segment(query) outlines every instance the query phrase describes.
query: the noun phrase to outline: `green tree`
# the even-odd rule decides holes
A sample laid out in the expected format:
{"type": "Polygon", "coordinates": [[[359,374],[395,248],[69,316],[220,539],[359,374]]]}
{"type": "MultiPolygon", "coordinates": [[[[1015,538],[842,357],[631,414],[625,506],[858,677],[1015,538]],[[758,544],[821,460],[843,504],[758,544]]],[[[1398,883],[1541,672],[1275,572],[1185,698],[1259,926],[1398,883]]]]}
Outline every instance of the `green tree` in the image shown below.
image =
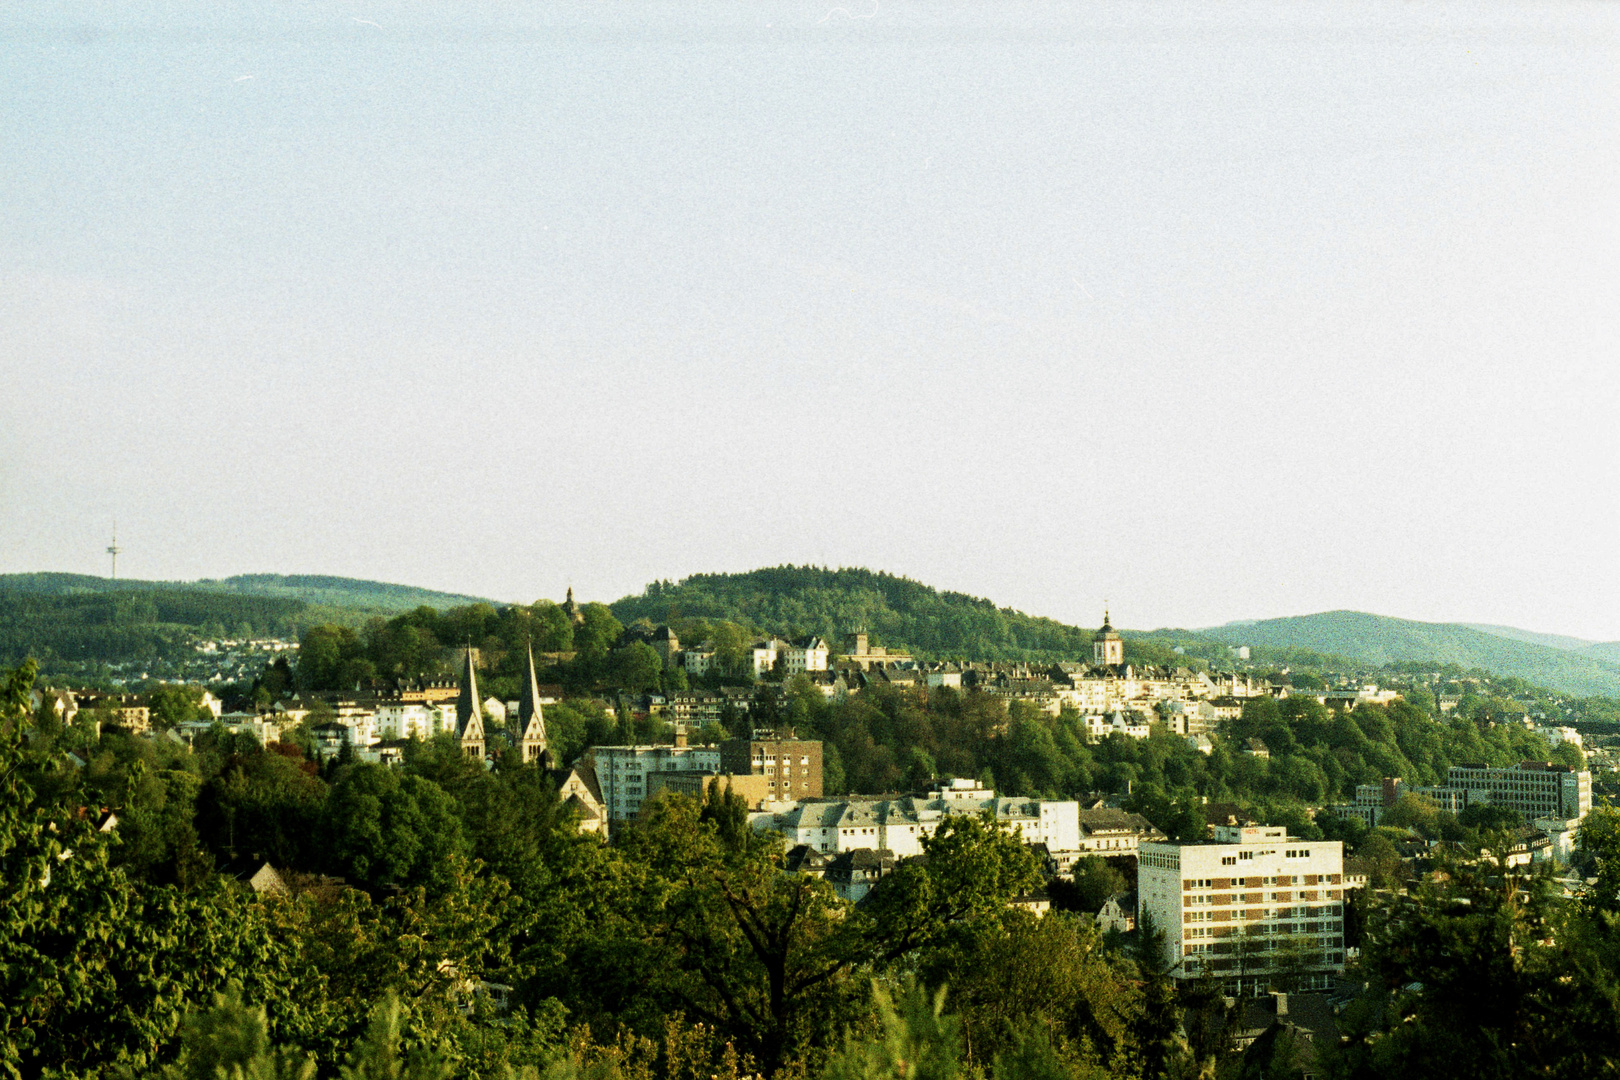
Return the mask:
{"type": "Polygon", "coordinates": [[[161,730],[168,730],[186,722],[211,719],[213,715],[201,705],[203,691],[201,687],[178,684],[162,684],[148,694],[148,706],[152,725],[161,730]]]}
{"type": "Polygon", "coordinates": [[[902,980],[893,993],[882,984],[874,984],[872,994],[878,1018],[878,1033],[869,1039],[852,1038],[841,1051],[832,1057],[822,1075],[824,1080],[957,1080],[969,1075],[962,1067],[963,1035],[960,1020],[944,1012],[946,990],[942,987],[931,994],[910,978],[902,980]]]}
{"type": "Polygon", "coordinates": [[[636,641],[613,651],[606,678],[621,689],[631,692],[640,692],[659,687],[663,670],[663,662],[658,652],[644,642],[636,641]]]}
{"type": "Polygon", "coordinates": [[[372,889],[421,885],[435,891],[444,890],[453,879],[457,862],[471,856],[454,799],[433,781],[378,765],[356,763],[339,770],[321,815],[325,857],[331,870],[372,889]]]}

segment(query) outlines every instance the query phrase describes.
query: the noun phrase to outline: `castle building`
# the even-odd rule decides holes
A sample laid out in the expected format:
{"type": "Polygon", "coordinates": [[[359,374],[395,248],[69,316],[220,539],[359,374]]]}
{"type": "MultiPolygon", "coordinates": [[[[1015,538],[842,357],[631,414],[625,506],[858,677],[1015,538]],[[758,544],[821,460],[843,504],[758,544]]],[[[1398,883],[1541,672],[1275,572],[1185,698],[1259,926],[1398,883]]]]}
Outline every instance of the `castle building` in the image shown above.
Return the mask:
{"type": "Polygon", "coordinates": [[[863,626],[845,633],[840,643],[839,652],[841,663],[864,670],[892,664],[909,664],[915,659],[911,654],[870,644],[869,634],[863,626]]]}

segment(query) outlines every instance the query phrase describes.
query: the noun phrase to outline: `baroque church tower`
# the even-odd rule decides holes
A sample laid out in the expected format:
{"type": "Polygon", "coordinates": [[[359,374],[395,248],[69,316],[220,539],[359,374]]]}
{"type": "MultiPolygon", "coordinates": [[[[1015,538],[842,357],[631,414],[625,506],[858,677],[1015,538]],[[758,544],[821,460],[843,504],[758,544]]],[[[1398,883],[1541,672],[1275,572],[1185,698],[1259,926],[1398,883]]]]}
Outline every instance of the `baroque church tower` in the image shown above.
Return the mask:
{"type": "Polygon", "coordinates": [[[1123,664],[1123,640],[1111,625],[1109,613],[1105,610],[1105,618],[1103,626],[1095,633],[1093,640],[1093,663],[1100,666],[1117,666],[1123,664]]]}

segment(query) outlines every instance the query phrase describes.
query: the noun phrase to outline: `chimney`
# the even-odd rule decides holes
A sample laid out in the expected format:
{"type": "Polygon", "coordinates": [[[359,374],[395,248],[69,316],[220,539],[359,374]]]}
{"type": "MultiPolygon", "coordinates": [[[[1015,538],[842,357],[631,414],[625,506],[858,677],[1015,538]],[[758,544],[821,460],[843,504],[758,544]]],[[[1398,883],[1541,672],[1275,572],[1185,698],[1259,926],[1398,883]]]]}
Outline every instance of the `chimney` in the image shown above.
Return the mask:
{"type": "Polygon", "coordinates": [[[674,746],[678,748],[684,748],[688,746],[688,737],[684,727],[678,727],[675,732],[674,737],[674,746]]]}
{"type": "Polygon", "coordinates": [[[1276,992],[1273,994],[1275,1001],[1275,1009],[1276,1015],[1280,1018],[1288,1015],[1288,993],[1276,992]]]}

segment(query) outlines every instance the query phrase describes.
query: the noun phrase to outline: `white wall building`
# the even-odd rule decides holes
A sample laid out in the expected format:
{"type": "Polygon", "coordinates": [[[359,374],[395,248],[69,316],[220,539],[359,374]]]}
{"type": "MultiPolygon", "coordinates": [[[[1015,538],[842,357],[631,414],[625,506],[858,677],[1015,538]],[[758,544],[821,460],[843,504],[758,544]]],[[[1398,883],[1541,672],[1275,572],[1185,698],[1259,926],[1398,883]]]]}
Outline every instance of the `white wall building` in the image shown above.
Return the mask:
{"type": "Polygon", "coordinates": [[[779,651],[780,660],[787,674],[828,670],[829,646],[825,639],[813,636],[785,643],[779,651]]]}
{"type": "Polygon", "coordinates": [[[1150,724],[1146,718],[1136,713],[1127,713],[1121,710],[1116,710],[1105,715],[1086,715],[1083,719],[1085,733],[1089,739],[1101,739],[1113,734],[1120,734],[1130,738],[1145,739],[1150,735],[1150,724]]]}
{"type": "Polygon", "coordinates": [[[379,740],[406,739],[414,738],[426,740],[440,733],[455,733],[457,729],[454,703],[388,702],[377,706],[374,715],[367,717],[362,714],[339,718],[339,722],[351,727],[355,736],[353,740],[356,746],[365,746],[379,740]],[[362,731],[362,720],[370,720],[370,731],[362,731]]]}
{"type": "Polygon", "coordinates": [[[998,797],[972,780],[957,780],[920,798],[819,800],[785,804],[749,816],[755,829],[781,831],[789,848],[802,843],[817,851],[832,853],[868,848],[891,851],[897,858],[922,854],[921,840],[933,833],[950,813],[977,815],[987,810],[1027,843],[1044,843],[1052,852],[1075,852],[1081,845],[1078,802],[998,797]]]}
{"type": "Polygon", "coordinates": [[[1581,734],[1573,728],[1568,726],[1560,726],[1546,725],[1534,727],[1535,733],[1547,739],[1555,745],[1562,742],[1568,742],[1579,748],[1583,748],[1583,742],[1581,734]]]}
{"type": "Polygon", "coordinates": [[[591,747],[583,756],[582,763],[593,766],[610,822],[628,820],[636,815],[649,794],[648,773],[680,771],[719,773],[721,761],[720,749],[714,746],[682,747],[663,745],[591,747]]]}
{"type": "Polygon", "coordinates": [[[1142,842],[1138,865],[1138,913],[1165,934],[1170,973],[1178,979],[1195,978],[1208,969],[1239,991],[1262,992],[1274,972],[1300,951],[1312,956],[1301,988],[1327,988],[1343,969],[1343,843],[1290,838],[1281,826],[1217,826],[1213,843],[1142,842]]]}

